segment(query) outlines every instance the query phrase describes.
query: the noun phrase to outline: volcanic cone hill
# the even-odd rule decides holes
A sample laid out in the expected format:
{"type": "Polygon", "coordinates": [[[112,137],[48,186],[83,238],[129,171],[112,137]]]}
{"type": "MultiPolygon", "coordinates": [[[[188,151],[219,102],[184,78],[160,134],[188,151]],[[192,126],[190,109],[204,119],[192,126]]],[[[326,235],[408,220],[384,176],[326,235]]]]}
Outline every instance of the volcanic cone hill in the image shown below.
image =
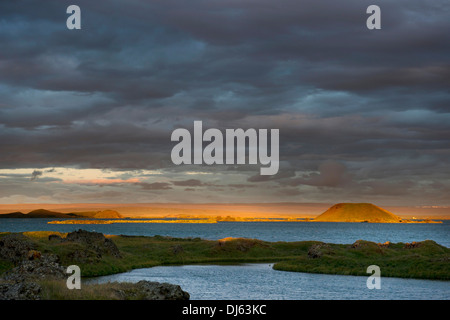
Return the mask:
{"type": "Polygon", "coordinates": [[[4,214],[0,214],[0,218],[78,218],[101,219],[123,219],[124,217],[118,212],[114,210],[93,211],[83,212],[64,213],[51,211],[43,209],[39,209],[31,211],[27,214],[20,212],[16,212],[4,214]]]}
{"type": "Polygon", "coordinates": [[[331,207],[326,211],[314,219],[314,221],[331,222],[361,222],[384,223],[397,223],[401,222],[401,218],[388,211],[370,203],[340,203],[331,207]]]}

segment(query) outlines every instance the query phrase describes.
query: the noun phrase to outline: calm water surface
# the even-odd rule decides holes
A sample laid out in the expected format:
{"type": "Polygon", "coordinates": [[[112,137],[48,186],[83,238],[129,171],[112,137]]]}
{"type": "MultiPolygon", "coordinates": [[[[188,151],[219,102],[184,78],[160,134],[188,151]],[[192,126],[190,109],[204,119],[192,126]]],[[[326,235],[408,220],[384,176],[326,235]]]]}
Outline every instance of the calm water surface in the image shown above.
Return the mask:
{"type": "MultiPolygon", "coordinates": [[[[421,299],[444,300],[450,299],[450,282],[440,281],[387,278],[382,277],[381,290],[369,290],[366,286],[367,277],[313,274],[276,271],[268,264],[247,264],[238,266],[208,265],[166,266],[134,270],[130,272],[98,278],[90,281],[127,281],[134,282],[145,280],[178,284],[191,295],[191,299],[213,300],[217,299],[228,300],[256,300],[344,299],[421,299]]],[[[69,232],[79,229],[117,235],[121,234],[151,236],[158,235],[185,238],[189,237],[215,240],[227,237],[240,237],[253,238],[269,241],[294,241],[315,240],[324,242],[349,244],[359,239],[377,242],[405,242],[433,240],[442,245],[450,247],[450,220],[440,224],[396,224],[301,222],[222,222],[215,224],[137,224],[87,225],[54,225],[46,223],[56,219],[0,219],[0,232],[47,231],[69,232]]]]}
{"type": "Polygon", "coordinates": [[[221,222],[214,224],[183,224],[155,223],[95,225],[55,225],[46,223],[56,219],[0,219],[0,232],[47,231],[70,232],[74,230],[81,229],[100,232],[106,234],[117,234],[153,236],[158,235],[185,238],[189,237],[215,240],[227,237],[240,237],[253,238],[268,241],[297,241],[314,240],[332,243],[350,244],[359,239],[377,242],[407,242],[429,240],[433,240],[442,245],[450,248],[450,221],[445,221],[441,224],[393,224],[371,223],[342,223],[320,222],[221,222]]]}
{"type": "Polygon", "coordinates": [[[88,281],[101,283],[114,281],[125,282],[136,282],[143,280],[172,283],[180,285],[183,290],[189,292],[192,300],[332,300],[373,300],[377,299],[388,300],[446,300],[450,299],[450,282],[426,280],[406,279],[381,277],[381,289],[368,289],[366,285],[367,277],[313,274],[281,271],[274,270],[271,264],[244,264],[242,265],[203,265],[165,266],[133,270],[129,272],[93,279],[88,281]]]}

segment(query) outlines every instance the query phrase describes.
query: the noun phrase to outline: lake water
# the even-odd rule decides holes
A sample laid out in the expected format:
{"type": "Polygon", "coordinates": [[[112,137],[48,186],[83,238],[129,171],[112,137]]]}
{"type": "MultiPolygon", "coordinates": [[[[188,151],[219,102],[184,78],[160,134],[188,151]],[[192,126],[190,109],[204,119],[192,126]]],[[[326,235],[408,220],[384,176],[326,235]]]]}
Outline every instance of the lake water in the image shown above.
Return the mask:
{"type": "MultiPolygon", "coordinates": [[[[406,299],[450,300],[450,282],[440,281],[392,278],[382,277],[381,290],[369,290],[366,286],[366,277],[297,273],[273,270],[271,264],[246,264],[244,265],[204,265],[166,266],[134,270],[129,272],[98,278],[89,281],[127,281],[134,282],[145,280],[178,284],[196,300],[275,300],[326,299],[330,300],[367,299],[399,300],[406,299]]],[[[56,219],[0,219],[0,232],[47,231],[69,232],[79,229],[117,235],[121,234],[151,236],[158,235],[185,238],[189,237],[215,240],[227,237],[238,237],[253,238],[269,241],[294,241],[315,240],[324,242],[349,244],[359,239],[377,242],[405,242],[433,240],[442,245],[450,248],[450,220],[440,224],[387,224],[353,223],[299,222],[222,222],[215,224],[170,224],[166,223],[146,224],[75,225],[55,225],[46,223],[56,219]]]]}
{"type": "Polygon", "coordinates": [[[450,300],[450,283],[445,281],[438,281],[394,278],[381,277],[381,289],[368,289],[366,283],[368,277],[314,274],[279,271],[273,269],[271,264],[244,264],[242,265],[203,265],[165,266],[133,270],[129,272],[97,278],[89,282],[136,282],[143,280],[172,283],[180,285],[183,290],[189,292],[192,300],[357,300],[418,300],[422,299],[431,300],[450,300]]]}
{"type": "Polygon", "coordinates": [[[0,219],[0,232],[51,231],[70,232],[79,229],[100,232],[106,234],[116,234],[152,236],[157,235],[185,238],[189,237],[216,240],[227,237],[238,237],[253,238],[268,241],[300,241],[313,240],[331,243],[350,244],[359,239],[377,242],[407,242],[429,240],[433,240],[442,245],[450,248],[450,221],[446,220],[440,224],[395,224],[373,223],[343,223],[321,222],[222,222],[211,224],[144,223],[140,224],[129,223],[102,225],[66,225],[46,224],[56,219],[0,219]]]}

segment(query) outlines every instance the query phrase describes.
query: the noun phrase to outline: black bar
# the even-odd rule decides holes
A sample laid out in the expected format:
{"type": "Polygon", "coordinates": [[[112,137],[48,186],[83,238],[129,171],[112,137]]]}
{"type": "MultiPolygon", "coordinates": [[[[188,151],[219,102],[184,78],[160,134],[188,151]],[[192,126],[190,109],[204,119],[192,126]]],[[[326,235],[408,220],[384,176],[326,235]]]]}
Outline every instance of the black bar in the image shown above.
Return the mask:
{"type": "Polygon", "coordinates": [[[448,308],[448,301],[382,300],[363,301],[359,300],[325,300],[277,301],[255,300],[238,300],[200,301],[193,301],[0,301],[0,314],[5,315],[8,311],[12,315],[19,313],[22,317],[26,316],[47,315],[51,317],[62,318],[65,314],[81,318],[97,316],[103,319],[116,318],[121,314],[128,315],[124,320],[130,320],[140,315],[143,319],[264,319],[311,319],[317,317],[321,319],[327,316],[359,319],[393,317],[397,314],[403,318],[417,316],[418,310],[432,310],[433,315],[444,314],[448,308]]]}

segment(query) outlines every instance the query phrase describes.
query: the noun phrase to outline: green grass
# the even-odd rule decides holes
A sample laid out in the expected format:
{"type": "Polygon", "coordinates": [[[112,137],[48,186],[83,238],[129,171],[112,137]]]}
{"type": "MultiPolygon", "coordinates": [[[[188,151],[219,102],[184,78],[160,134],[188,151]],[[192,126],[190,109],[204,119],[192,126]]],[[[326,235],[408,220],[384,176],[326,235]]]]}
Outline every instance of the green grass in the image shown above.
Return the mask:
{"type": "Polygon", "coordinates": [[[283,261],[275,264],[273,269],[288,271],[332,274],[353,275],[367,276],[366,270],[369,265],[379,265],[382,276],[391,277],[412,278],[450,280],[450,249],[439,245],[434,242],[429,240],[421,243],[418,248],[407,249],[403,243],[392,244],[387,248],[380,248],[374,243],[366,242],[366,246],[359,248],[351,248],[347,245],[336,245],[330,244],[332,250],[321,257],[316,259],[312,259],[307,256],[301,256],[294,260],[288,261],[283,261]]]}
{"type": "MultiPolygon", "coordinates": [[[[82,244],[67,242],[51,242],[47,239],[49,234],[59,234],[55,232],[27,232],[23,234],[37,245],[37,249],[43,253],[53,253],[60,256],[61,264],[67,266],[75,263],[80,267],[83,277],[90,277],[106,275],[122,272],[138,268],[150,267],[162,265],[174,265],[204,263],[230,263],[275,262],[274,268],[278,270],[304,272],[352,275],[362,275],[367,276],[366,270],[368,266],[374,264],[380,266],[382,276],[450,280],[450,249],[439,245],[432,241],[425,241],[417,248],[407,249],[403,243],[392,244],[387,248],[383,248],[372,242],[361,241],[361,246],[352,249],[351,245],[335,244],[328,244],[319,258],[312,258],[307,254],[311,247],[323,243],[315,241],[287,242],[269,242],[253,239],[234,239],[227,241],[214,241],[195,238],[176,238],[156,236],[152,237],[118,236],[108,236],[118,246],[123,258],[117,258],[105,255],[100,259],[81,263],[70,258],[70,253],[77,249],[83,249],[82,244]]],[[[0,273],[12,267],[11,263],[0,260],[0,273]]],[[[66,234],[61,233],[62,238],[66,234]]]]}

